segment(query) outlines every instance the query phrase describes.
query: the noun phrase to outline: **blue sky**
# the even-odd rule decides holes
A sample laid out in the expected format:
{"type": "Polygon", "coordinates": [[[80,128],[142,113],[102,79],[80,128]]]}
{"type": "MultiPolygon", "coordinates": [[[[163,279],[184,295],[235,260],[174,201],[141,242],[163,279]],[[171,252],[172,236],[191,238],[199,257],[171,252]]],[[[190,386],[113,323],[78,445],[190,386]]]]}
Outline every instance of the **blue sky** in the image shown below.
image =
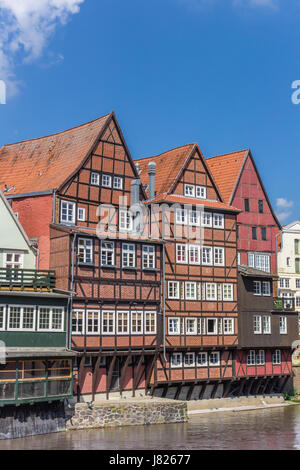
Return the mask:
{"type": "Polygon", "coordinates": [[[0,80],[4,80],[7,86],[6,105],[0,105],[0,145],[57,132],[93,119],[114,110],[121,126],[133,158],[158,154],[170,148],[197,141],[206,157],[250,147],[273,205],[283,223],[300,218],[299,180],[300,168],[300,106],[292,103],[292,83],[300,78],[300,0],[52,0],[0,0],[0,80]]]}

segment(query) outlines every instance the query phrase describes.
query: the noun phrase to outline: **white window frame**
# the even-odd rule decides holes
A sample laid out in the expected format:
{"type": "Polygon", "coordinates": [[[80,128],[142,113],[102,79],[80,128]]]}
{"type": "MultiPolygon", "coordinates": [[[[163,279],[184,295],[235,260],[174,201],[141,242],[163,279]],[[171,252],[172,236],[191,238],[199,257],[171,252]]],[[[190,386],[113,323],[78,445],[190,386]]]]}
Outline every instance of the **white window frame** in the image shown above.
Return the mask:
{"type": "MultiPolygon", "coordinates": [[[[88,309],[86,312],[86,335],[100,335],[101,324],[100,311],[101,310],[93,309],[88,309]],[[93,317],[98,317],[95,319],[98,319],[98,328],[96,331],[92,331],[93,332],[88,331],[89,323],[89,314],[93,314],[93,317]]],[[[94,330],[94,324],[95,318],[93,318],[93,330],[94,330]]]]}
{"type": "Polygon", "coordinates": [[[271,316],[269,315],[263,315],[263,322],[262,320],[263,326],[263,334],[271,334],[271,316]]]}
{"type": "Polygon", "coordinates": [[[200,226],[200,216],[201,212],[198,210],[189,210],[189,225],[192,226],[200,226]]]}
{"type": "Polygon", "coordinates": [[[176,208],[175,214],[176,216],[176,224],[179,225],[186,225],[187,223],[187,210],[185,209],[180,208],[176,208]]]}
{"type": "Polygon", "coordinates": [[[207,266],[212,266],[213,264],[213,256],[212,247],[207,246],[203,246],[201,250],[201,261],[202,265],[207,266]],[[210,261],[204,261],[204,254],[205,250],[209,250],[207,251],[211,254],[209,254],[210,261]]]}
{"type": "Polygon", "coordinates": [[[181,264],[188,264],[187,251],[188,246],[185,244],[176,244],[176,263],[181,264]],[[185,259],[179,259],[180,257],[185,259]]]}
{"type": "Polygon", "coordinates": [[[115,263],[115,244],[114,242],[102,240],[101,243],[100,255],[101,257],[100,261],[101,267],[114,267],[115,263]],[[108,253],[112,253],[112,264],[103,263],[102,257],[103,253],[105,253],[106,261],[108,260],[108,253]],[[107,243],[111,244],[112,248],[108,248],[104,245],[107,243]]]}
{"type": "Polygon", "coordinates": [[[130,321],[131,329],[131,335],[142,335],[144,330],[143,329],[143,311],[137,310],[133,310],[135,311],[131,311],[131,323],[130,321]],[[133,326],[133,321],[136,314],[137,316],[136,326],[137,324],[138,326],[138,318],[140,318],[140,322],[141,326],[140,325],[140,330],[135,329],[134,331],[133,326]]]}
{"type": "Polygon", "coordinates": [[[217,301],[217,284],[215,283],[206,283],[206,301],[217,301]]]}
{"type": "Polygon", "coordinates": [[[180,317],[168,317],[168,335],[172,336],[176,335],[176,336],[180,335],[180,317]],[[170,328],[172,324],[175,325],[176,325],[176,329],[171,328],[170,328]],[[171,330],[173,329],[173,331],[171,330]]]}
{"type": "Polygon", "coordinates": [[[207,352],[201,352],[197,354],[197,367],[207,367],[208,365],[208,356],[207,352]],[[204,358],[205,358],[205,362],[201,362],[200,364],[198,359],[200,355],[201,356],[204,358]]]}
{"type": "Polygon", "coordinates": [[[206,188],[205,186],[201,186],[197,185],[196,188],[196,194],[195,192],[196,198],[201,199],[206,199],[206,195],[207,193],[206,188]],[[202,193],[204,194],[201,194],[202,193]]]}
{"type": "Polygon", "coordinates": [[[214,265],[217,266],[224,266],[225,264],[225,252],[224,247],[214,247],[214,265]],[[219,257],[217,253],[219,252],[222,253],[221,260],[221,262],[218,262],[218,259],[219,257]]]}
{"type": "Polygon", "coordinates": [[[101,319],[101,334],[106,336],[110,336],[115,334],[115,311],[113,310],[102,310],[101,319]],[[112,331],[106,332],[104,330],[104,326],[105,314],[113,314],[113,324],[112,331]]]}
{"type": "Polygon", "coordinates": [[[287,334],[287,316],[280,316],[280,334],[287,334]],[[284,320],[283,322],[281,321],[284,320]]]}
{"type": "Polygon", "coordinates": [[[256,365],[265,365],[265,351],[263,350],[260,350],[256,351],[256,365]]]}
{"type": "Polygon", "coordinates": [[[93,264],[93,240],[89,238],[84,238],[80,237],[78,240],[77,251],[78,259],[78,263],[81,264],[87,264],[89,265],[93,264]],[[83,250],[83,254],[84,260],[79,260],[79,252],[81,248],[83,250]],[[87,261],[87,251],[90,251],[90,261],[87,261]],[[83,245],[80,245],[81,242],[83,242],[83,245]]]}
{"type": "Polygon", "coordinates": [[[35,331],[36,329],[36,306],[32,305],[24,305],[22,304],[16,305],[12,304],[14,305],[8,305],[7,320],[7,331],[17,331],[15,332],[22,331],[35,331]],[[10,328],[9,324],[10,322],[11,312],[11,308],[20,308],[20,328],[10,328]],[[31,328],[23,328],[24,312],[24,308],[33,308],[34,311],[33,316],[33,327],[31,328]]]}
{"type": "Polygon", "coordinates": [[[37,331],[42,332],[63,332],[64,330],[65,309],[63,307],[43,305],[38,307],[37,331]],[[48,309],[50,310],[49,321],[49,328],[45,329],[44,328],[40,328],[40,321],[41,309],[44,309],[42,308],[48,309]],[[54,314],[53,310],[56,309],[63,311],[61,313],[62,320],[60,329],[54,329],[53,326],[53,314],[54,314]]]}
{"type": "Polygon", "coordinates": [[[23,269],[24,267],[24,252],[19,251],[15,250],[4,250],[3,253],[3,268],[10,268],[11,266],[15,266],[17,264],[21,266],[17,268],[11,268],[12,269],[23,269]],[[20,256],[20,261],[18,262],[17,263],[14,259],[15,254],[20,256]],[[13,255],[13,261],[7,261],[7,255],[13,255]]]}
{"type": "Polygon", "coordinates": [[[214,336],[218,335],[218,318],[207,318],[206,321],[206,335],[214,336]],[[208,329],[209,320],[214,322],[214,330],[213,332],[209,332],[208,329]]]}
{"type": "Polygon", "coordinates": [[[234,335],[235,331],[235,323],[234,318],[223,318],[223,329],[224,335],[234,335]]]}
{"type": "Polygon", "coordinates": [[[185,320],[185,334],[188,336],[193,336],[197,335],[197,318],[193,317],[186,317],[185,320]],[[189,322],[193,322],[193,327],[192,329],[188,328],[188,326],[189,322]]]}
{"type": "Polygon", "coordinates": [[[218,351],[214,351],[209,353],[209,366],[211,367],[215,367],[220,366],[220,352],[218,351]],[[211,359],[213,355],[214,356],[218,357],[217,358],[217,362],[213,363],[211,359]]]}
{"type": "Polygon", "coordinates": [[[0,331],[5,331],[6,329],[6,310],[7,308],[5,304],[0,304],[0,309],[3,309],[3,327],[0,326],[0,331]]]}
{"type": "Polygon", "coordinates": [[[270,281],[263,281],[262,284],[262,295],[265,296],[271,296],[271,285],[270,281]],[[268,287],[267,288],[267,289],[264,288],[268,287]]]}
{"type": "Polygon", "coordinates": [[[130,210],[124,209],[120,209],[119,212],[119,228],[120,232],[128,232],[132,231],[133,227],[133,216],[130,210]]]}
{"type": "Polygon", "coordinates": [[[200,245],[196,245],[190,244],[188,247],[188,260],[189,264],[194,265],[200,265],[201,259],[201,252],[200,245]],[[191,253],[197,254],[194,256],[194,260],[197,256],[198,260],[199,261],[192,261],[191,257],[191,253]]]}
{"type": "Polygon", "coordinates": [[[212,213],[210,212],[203,211],[201,214],[201,226],[204,227],[212,227],[212,213]]]}
{"type": "Polygon", "coordinates": [[[254,350],[249,350],[248,352],[247,350],[246,362],[247,366],[255,366],[256,364],[256,351],[254,350]]]}
{"type": "Polygon", "coordinates": [[[113,188],[118,190],[122,190],[123,188],[123,177],[119,176],[114,176],[113,179],[113,188]],[[116,182],[120,183],[120,185],[118,184],[116,184],[116,182]]]}
{"type": "Polygon", "coordinates": [[[254,280],[253,283],[253,291],[255,296],[261,296],[262,291],[261,286],[261,281],[254,280]]]}
{"type": "Polygon", "coordinates": [[[194,198],[195,196],[195,186],[191,184],[184,184],[184,194],[186,197],[190,197],[194,198]]]}
{"type": "Polygon", "coordinates": [[[170,355],[170,364],[171,368],[182,368],[182,353],[175,352],[170,355]],[[181,360],[176,364],[174,365],[173,361],[174,357],[177,357],[181,360]]]}
{"type": "Polygon", "coordinates": [[[282,361],[281,354],[281,350],[277,349],[273,351],[272,352],[272,364],[275,365],[281,365],[282,361]]]}
{"type": "Polygon", "coordinates": [[[142,248],[142,263],[143,269],[155,269],[156,265],[156,253],[155,246],[153,245],[143,245],[142,248]],[[148,249],[151,248],[151,250],[148,249]]]}
{"type": "Polygon", "coordinates": [[[60,222],[66,224],[74,225],[75,223],[76,207],[76,203],[71,201],[63,200],[61,200],[60,205],[60,222]],[[64,220],[63,217],[63,210],[64,210],[63,206],[66,205],[67,216],[67,220],[64,220]],[[69,219],[69,215],[68,217],[69,209],[70,208],[72,208],[72,216],[70,221],[69,219]]]}
{"type": "MultiPolygon", "coordinates": [[[[155,335],[157,332],[157,312],[155,311],[145,311],[144,316],[144,329],[145,335],[155,335]],[[147,327],[147,316],[150,316],[154,318],[154,329],[152,330],[148,330],[147,327]]],[[[150,320],[150,326],[152,322],[150,320]]]]}
{"type": "Polygon", "coordinates": [[[195,367],[195,353],[193,352],[186,352],[184,355],[184,367],[187,368],[191,368],[195,367]],[[192,360],[192,362],[189,361],[188,363],[186,362],[188,357],[190,357],[192,360]]]}
{"type": "Polygon", "coordinates": [[[117,334],[120,335],[129,335],[130,327],[130,316],[129,311],[125,310],[117,310],[116,313],[116,322],[117,334]],[[121,317],[122,327],[124,327],[124,318],[122,317],[127,317],[127,329],[122,328],[122,330],[119,329],[119,314],[121,317]]]}
{"type": "Polygon", "coordinates": [[[224,214],[218,213],[213,213],[213,227],[217,229],[224,229],[224,214]]]}
{"type": "Polygon", "coordinates": [[[261,315],[254,315],[253,318],[253,330],[254,334],[262,334],[262,319],[261,315]]]}
{"type": "Polygon", "coordinates": [[[122,268],[136,268],[136,245],[133,243],[122,243],[122,268]],[[132,258],[133,260],[132,264],[130,264],[131,260],[132,258]],[[131,249],[133,246],[133,250],[131,249]],[[126,262],[123,261],[127,260],[126,261],[126,262]]]}
{"type": "Polygon", "coordinates": [[[90,184],[94,186],[99,186],[100,184],[100,177],[99,173],[93,172],[91,172],[90,184]]]}
{"type": "Polygon", "coordinates": [[[233,297],[234,289],[233,284],[229,283],[224,283],[222,287],[223,287],[223,301],[233,301],[233,297]],[[229,298],[228,293],[228,288],[230,288],[230,289],[231,294],[229,298]],[[227,289],[227,293],[225,294],[226,289],[227,289]]]}
{"type": "Polygon", "coordinates": [[[102,174],[101,181],[101,186],[107,188],[111,188],[112,184],[112,179],[111,175],[106,174],[102,174]],[[105,183],[105,179],[107,178],[107,183],[105,183]]]}
{"type": "Polygon", "coordinates": [[[168,299],[173,299],[178,300],[180,297],[180,288],[179,281],[168,281],[168,299]],[[172,285],[173,285],[172,289],[176,295],[171,295],[170,297],[170,289],[172,285]],[[174,290],[174,286],[176,286],[176,289],[175,289],[174,290]],[[176,290],[176,292],[174,291],[176,290]]]}
{"type": "Polygon", "coordinates": [[[85,311],[82,309],[73,309],[72,312],[72,335],[76,336],[79,335],[84,335],[85,327],[85,311]],[[82,314],[82,329],[80,332],[78,329],[78,313],[82,314]],[[73,321],[74,313],[76,316],[76,330],[73,330],[73,321]]]}
{"type": "Polygon", "coordinates": [[[188,300],[197,300],[197,287],[196,282],[192,282],[189,281],[185,282],[185,299],[188,300]]]}
{"type": "Polygon", "coordinates": [[[85,215],[86,211],[85,208],[79,207],[77,209],[77,217],[78,221],[85,221],[86,219],[85,215]]]}

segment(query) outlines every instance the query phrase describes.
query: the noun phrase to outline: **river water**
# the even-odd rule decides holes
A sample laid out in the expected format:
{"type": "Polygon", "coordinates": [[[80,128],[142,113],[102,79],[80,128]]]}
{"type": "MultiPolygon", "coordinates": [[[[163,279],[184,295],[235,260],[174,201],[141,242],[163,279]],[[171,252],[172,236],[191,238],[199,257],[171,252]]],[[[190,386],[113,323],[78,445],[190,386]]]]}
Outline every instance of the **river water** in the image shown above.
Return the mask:
{"type": "Polygon", "coordinates": [[[282,450],[295,449],[300,449],[300,406],[294,406],[250,411],[209,413],[191,416],[188,423],[178,424],[139,426],[93,430],[73,431],[10,440],[0,441],[0,450],[42,449],[47,450],[123,450],[128,449],[141,450],[210,450],[231,450],[278,449],[282,450]]]}

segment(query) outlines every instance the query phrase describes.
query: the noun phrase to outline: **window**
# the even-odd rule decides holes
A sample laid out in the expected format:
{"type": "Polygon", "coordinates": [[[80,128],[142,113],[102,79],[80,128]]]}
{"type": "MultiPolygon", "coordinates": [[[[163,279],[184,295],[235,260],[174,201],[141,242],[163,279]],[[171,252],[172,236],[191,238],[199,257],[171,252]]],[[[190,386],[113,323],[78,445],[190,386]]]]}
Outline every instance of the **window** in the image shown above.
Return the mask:
{"type": "Polygon", "coordinates": [[[280,278],[279,283],[279,287],[282,288],[289,288],[290,286],[290,279],[288,278],[280,278]]]}
{"type": "Polygon", "coordinates": [[[220,353],[218,352],[211,352],[209,355],[209,365],[212,366],[219,366],[220,364],[220,353]]]}
{"type": "Polygon", "coordinates": [[[135,249],[135,245],[133,244],[122,243],[122,266],[125,268],[131,267],[135,267],[136,263],[135,249]]]}
{"type": "Polygon", "coordinates": [[[155,334],[156,332],[156,312],[145,312],[145,334],[155,334]]]}
{"type": "Polygon", "coordinates": [[[214,250],[214,263],[215,265],[224,266],[224,248],[215,247],[214,250]]]}
{"type": "Polygon", "coordinates": [[[265,315],[264,317],[263,315],[263,333],[266,334],[270,334],[271,332],[271,317],[269,315],[265,315]]]}
{"type": "Polygon", "coordinates": [[[264,212],[263,201],[264,200],[258,200],[258,211],[259,213],[263,213],[264,212]]]}
{"type": "Polygon", "coordinates": [[[84,311],[82,310],[73,310],[72,315],[72,333],[75,334],[83,334],[84,330],[84,311]]]}
{"type": "Polygon", "coordinates": [[[170,335],[179,335],[180,333],[180,318],[168,318],[168,331],[170,335]]]}
{"type": "Polygon", "coordinates": [[[300,297],[298,296],[296,296],[295,299],[296,307],[300,307],[300,297]]]}
{"type": "Polygon", "coordinates": [[[297,274],[300,273],[300,258],[295,258],[295,271],[297,274]]]}
{"type": "Polygon", "coordinates": [[[177,281],[168,281],[168,298],[171,299],[179,299],[179,282],[177,281]]]}
{"type": "Polygon", "coordinates": [[[133,218],[131,212],[123,209],[119,211],[119,227],[120,231],[131,231],[133,226],[133,218]]]}
{"type": "Polygon", "coordinates": [[[182,367],[182,353],[175,353],[171,354],[171,367],[173,368],[182,367]]]}
{"type": "Polygon", "coordinates": [[[212,248],[210,247],[202,247],[202,264],[205,265],[212,265],[212,248]]]}
{"type": "Polygon", "coordinates": [[[257,240],[257,229],[256,227],[252,227],[252,238],[253,240],[257,240]]]}
{"type": "Polygon", "coordinates": [[[280,350],[276,350],[272,352],[272,361],[273,365],[280,365],[281,363],[281,352],[280,350]]]}
{"type": "Polygon", "coordinates": [[[265,351],[263,350],[258,350],[260,351],[256,351],[256,365],[264,365],[265,363],[265,351]]]}
{"type": "Polygon", "coordinates": [[[189,263],[192,264],[200,264],[200,246],[198,245],[189,245],[189,263]]]}
{"type": "Polygon", "coordinates": [[[262,333],[261,316],[256,315],[252,318],[254,318],[254,334],[260,334],[262,333]]]}
{"type": "Polygon", "coordinates": [[[206,283],[206,300],[209,301],[216,301],[217,299],[217,291],[216,284],[214,283],[206,283]]]}
{"type": "MultiPolygon", "coordinates": [[[[15,252],[9,251],[5,251],[3,254],[3,266],[4,268],[13,269],[23,269],[24,258],[24,254],[22,253],[15,252]]],[[[18,279],[18,275],[16,273],[16,279],[18,279]]]]}
{"type": "Polygon", "coordinates": [[[189,213],[189,225],[194,226],[200,226],[200,211],[194,210],[190,210],[189,213]]]}
{"type": "Polygon", "coordinates": [[[185,353],[184,358],[184,366],[187,367],[194,367],[195,365],[195,353],[191,352],[193,353],[185,353]]]}
{"type": "Polygon", "coordinates": [[[223,300],[226,301],[233,301],[233,284],[223,284],[223,300]]]}
{"type": "Polygon", "coordinates": [[[103,311],[102,314],[102,333],[103,335],[114,334],[115,332],[115,313],[112,311],[103,311]]]}
{"type": "Polygon", "coordinates": [[[94,334],[100,334],[100,311],[96,310],[87,310],[87,334],[93,335],[94,334]]]}
{"type": "Polygon", "coordinates": [[[254,295],[261,295],[261,281],[253,281],[254,291],[254,295]]]}
{"type": "Polygon", "coordinates": [[[202,212],[201,225],[204,227],[212,227],[212,213],[208,212],[202,212]]]}
{"type": "Polygon", "coordinates": [[[5,307],[4,305],[0,305],[0,330],[4,330],[5,328],[6,321],[5,314],[6,312],[5,307]]]}
{"type": "Polygon", "coordinates": [[[207,319],[207,335],[216,335],[218,331],[217,328],[218,328],[218,324],[217,319],[213,318],[214,319],[207,319]]]}
{"type": "Polygon", "coordinates": [[[100,182],[100,178],[98,173],[93,172],[91,173],[91,177],[90,181],[91,185],[95,185],[99,186],[100,182]]]}
{"type": "Polygon", "coordinates": [[[63,331],[64,317],[64,308],[44,307],[39,307],[38,322],[38,331],[63,331]]]}
{"type": "Polygon", "coordinates": [[[300,289],[300,279],[296,279],[296,288],[299,289],[300,289]]]}
{"type": "Polygon", "coordinates": [[[114,242],[102,241],[101,242],[101,265],[104,266],[114,266],[114,242]]]}
{"type": "Polygon", "coordinates": [[[177,263],[187,263],[187,245],[183,244],[177,244],[176,247],[176,259],[177,263]]]}
{"type": "Polygon", "coordinates": [[[129,334],[129,312],[127,311],[118,311],[117,314],[117,333],[120,334],[129,334]]]}
{"type": "Polygon", "coordinates": [[[185,295],[187,300],[195,300],[197,299],[196,292],[196,282],[185,282],[185,295]]]}
{"type": "Polygon", "coordinates": [[[205,352],[200,352],[202,353],[198,353],[197,358],[197,365],[200,367],[206,367],[208,365],[207,358],[207,353],[205,352]]]}
{"type": "Polygon", "coordinates": [[[185,209],[176,209],[176,223],[179,224],[186,224],[187,222],[187,210],[185,209]]]}
{"type": "Polygon", "coordinates": [[[270,255],[263,254],[249,253],[248,254],[248,263],[249,267],[253,267],[259,270],[265,271],[266,272],[270,272],[270,255]]]}
{"type": "Polygon", "coordinates": [[[111,176],[109,175],[103,174],[102,177],[102,186],[105,187],[111,187],[111,176]]]}
{"type": "Polygon", "coordinates": [[[224,318],[223,321],[223,330],[225,335],[235,334],[234,333],[234,319],[232,318],[224,318]]]}
{"type": "Polygon", "coordinates": [[[71,202],[63,201],[61,201],[61,218],[60,216],[61,222],[64,222],[68,224],[75,224],[75,203],[71,202]]]}
{"type": "Polygon", "coordinates": [[[270,296],[271,294],[271,285],[269,281],[264,281],[266,282],[262,282],[262,295],[265,296],[270,296]]]}
{"type": "Polygon", "coordinates": [[[123,178],[118,176],[114,176],[113,181],[113,188],[116,189],[122,190],[123,188],[123,178]]]}
{"type": "Polygon", "coordinates": [[[139,334],[143,333],[143,315],[141,311],[132,311],[131,314],[131,333],[134,334],[139,334]]]}
{"type": "Polygon", "coordinates": [[[185,320],[186,334],[189,335],[196,335],[197,333],[197,319],[195,318],[186,318],[185,320]]]}
{"type": "Polygon", "coordinates": [[[256,357],[255,350],[249,350],[247,353],[247,365],[249,366],[256,365],[256,357]]]}
{"type": "Polygon", "coordinates": [[[249,212],[250,211],[250,207],[249,200],[247,197],[245,200],[244,198],[244,210],[245,212],[249,212]]]}
{"type": "Polygon", "coordinates": [[[295,239],[294,242],[295,253],[296,255],[300,254],[299,251],[299,241],[300,241],[299,239],[295,239]]]}
{"type": "Polygon", "coordinates": [[[78,213],[77,215],[78,221],[85,221],[85,209],[83,208],[78,208],[78,213]]]}
{"type": "Polygon", "coordinates": [[[266,231],[266,227],[261,227],[261,238],[264,242],[265,241],[267,240],[266,231]]]}
{"type": "Polygon", "coordinates": [[[92,264],[93,262],[93,241],[90,239],[79,238],[78,241],[78,261],[81,263],[88,264],[92,264]]]}
{"type": "Polygon", "coordinates": [[[34,331],[35,327],[35,308],[32,306],[8,306],[8,330],[21,330],[34,331]]]}
{"type": "Polygon", "coordinates": [[[280,334],[287,334],[287,317],[285,316],[280,316],[280,334]]]}
{"type": "Polygon", "coordinates": [[[237,254],[237,264],[240,265],[241,265],[241,254],[239,251],[237,254]]]}
{"type": "Polygon", "coordinates": [[[143,245],[142,250],[142,258],[143,268],[146,269],[154,269],[155,267],[155,247],[152,245],[143,245]]]}
{"type": "Polygon", "coordinates": [[[291,266],[290,257],[287,257],[286,260],[286,264],[289,268],[291,266]]]}
{"type": "Polygon", "coordinates": [[[215,214],[217,213],[213,214],[213,224],[214,228],[218,228],[223,229],[224,227],[224,214],[215,214]]]}
{"type": "Polygon", "coordinates": [[[202,199],[206,199],[206,187],[202,186],[196,186],[196,197],[202,199]]]}
{"type": "Polygon", "coordinates": [[[195,187],[193,185],[185,184],[184,187],[184,195],[188,197],[195,197],[195,187]]]}

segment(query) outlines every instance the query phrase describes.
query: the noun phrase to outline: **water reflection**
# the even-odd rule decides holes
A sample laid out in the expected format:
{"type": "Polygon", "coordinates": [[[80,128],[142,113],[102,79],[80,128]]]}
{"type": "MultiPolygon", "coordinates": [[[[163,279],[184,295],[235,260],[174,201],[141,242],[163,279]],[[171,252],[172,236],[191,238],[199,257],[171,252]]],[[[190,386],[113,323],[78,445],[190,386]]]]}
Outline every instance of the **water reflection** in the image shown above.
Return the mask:
{"type": "Polygon", "coordinates": [[[193,415],[187,424],[178,424],[143,426],[80,431],[72,431],[41,436],[37,436],[14,440],[0,441],[0,449],[48,449],[57,450],[68,449],[72,450],[87,449],[107,449],[111,450],[136,449],[180,450],[197,449],[283,449],[300,449],[300,406],[291,406],[287,407],[244,412],[232,412],[197,415],[193,415]]]}

